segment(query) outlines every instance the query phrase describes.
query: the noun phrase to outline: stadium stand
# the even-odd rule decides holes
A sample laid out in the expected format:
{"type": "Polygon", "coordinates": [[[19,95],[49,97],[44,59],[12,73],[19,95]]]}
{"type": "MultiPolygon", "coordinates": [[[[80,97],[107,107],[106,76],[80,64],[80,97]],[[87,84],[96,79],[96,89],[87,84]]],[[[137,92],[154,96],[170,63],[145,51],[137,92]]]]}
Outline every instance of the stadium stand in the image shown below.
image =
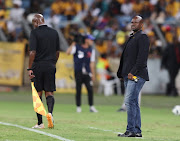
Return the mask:
{"type": "Polygon", "coordinates": [[[78,1],[70,0],[41,0],[37,1],[33,0],[0,0],[0,27],[5,37],[1,36],[1,40],[5,40],[13,42],[19,41],[19,38],[24,38],[27,40],[29,36],[29,32],[27,32],[27,28],[22,23],[24,24],[23,19],[25,19],[29,22],[27,26],[32,27],[28,18],[32,13],[42,13],[46,20],[48,25],[56,27],[60,30],[69,44],[73,39],[70,33],[76,32],[78,31],[82,33],[85,32],[89,32],[93,34],[96,38],[97,50],[100,53],[106,53],[112,57],[119,57],[122,52],[122,46],[130,31],[129,23],[132,16],[137,15],[141,15],[145,20],[145,26],[144,31],[149,35],[151,42],[151,46],[150,57],[160,57],[162,54],[162,48],[169,43],[173,43],[173,36],[180,37],[180,28],[178,25],[180,18],[180,2],[177,0],[95,0],[90,4],[83,0],[76,0],[78,1]],[[79,25],[79,23],[83,23],[83,26],[79,25]]]}
{"type": "Polygon", "coordinates": [[[142,16],[144,19],[144,32],[149,36],[151,43],[149,58],[161,58],[163,53],[164,48],[169,44],[174,44],[173,39],[176,38],[180,43],[180,4],[179,0],[91,0],[93,1],[85,0],[13,0],[0,0],[0,41],[19,42],[24,42],[26,45],[26,53],[28,50],[28,39],[30,32],[32,28],[31,21],[33,13],[42,13],[44,16],[47,24],[52,27],[56,28],[58,30],[62,44],[62,49],[64,52],[74,39],[74,33],[86,33],[88,32],[92,34],[96,37],[96,49],[99,54],[106,54],[112,58],[116,58],[121,56],[123,48],[125,41],[129,35],[130,31],[130,21],[133,16],[138,15],[142,16]]]}

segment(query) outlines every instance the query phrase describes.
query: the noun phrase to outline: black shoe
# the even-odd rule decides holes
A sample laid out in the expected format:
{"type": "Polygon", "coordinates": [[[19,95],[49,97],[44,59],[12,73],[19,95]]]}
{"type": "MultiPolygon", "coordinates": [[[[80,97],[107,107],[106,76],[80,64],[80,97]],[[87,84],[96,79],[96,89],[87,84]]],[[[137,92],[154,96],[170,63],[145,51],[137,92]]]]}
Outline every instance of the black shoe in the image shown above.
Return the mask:
{"type": "Polygon", "coordinates": [[[136,133],[136,137],[142,137],[142,134],[140,133],[136,133]]]}
{"type": "Polygon", "coordinates": [[[124,134],[118,134],[118,137],[136,137],[136,134],[131,132],[126,131],[124,134]]]}

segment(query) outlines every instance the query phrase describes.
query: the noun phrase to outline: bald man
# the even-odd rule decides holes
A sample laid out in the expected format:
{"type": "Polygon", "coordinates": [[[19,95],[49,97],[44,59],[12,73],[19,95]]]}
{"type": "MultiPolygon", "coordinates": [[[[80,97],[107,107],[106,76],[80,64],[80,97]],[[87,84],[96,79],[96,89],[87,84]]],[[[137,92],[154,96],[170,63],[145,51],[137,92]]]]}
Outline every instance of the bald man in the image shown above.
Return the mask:
{"type": "MultiPolygon", "coordinates": [[[[30,40],[29,65],[28,71],[29,77],[34,83],[36,89],[40,98],[42,99],[42,95],[43,91],[45,91],[45,95],[48,108],[48,112],[49,112],[47,116],[48,124],[48,128],[52,128],[54,127],[54,123],[52,114],[54,106],[54,102],[55,102],[53,93],[56,89],[55,83],[56,63],[59,57],[60,46],[59,43],[59,37],[57,31],[51,28],[46,25],[45,24],[43,15],[39,14],[35,14],[33,18],[32,23],[35,29],[31,30],[30,40]]],[[[40,129],[44,128],[44,125],[42,119],[42,115],[41,115],[37,113],[37,115],[38,123],[34,126],[31,128],[40,128],[40,129]]]]}
{"type": "Polygon", "coordinates": [[[118,134],[119,137],[142,137],[141,128],[141,118],[140,109],[138,101],[139,93],[141,90],[146,81],[149,81],[148,71],[147,66],[147,62],[149,50],[150,42],[147,35],[141,30],[143,26],[143,21],[142,17],[138,16],[136,16],[132,19],[131,24],[131,28],[133,32],[125,44],[123,52],[121,57],[120,62],[119,68],[117,72],[117,75],[119,78],[124,80],[125,87],[126,91],[125,92],[125,103],[127,111],[127,125],[126,132],[123,134],[118,134]],[[134,78],[136,75],[137,79],[134,78]]]}

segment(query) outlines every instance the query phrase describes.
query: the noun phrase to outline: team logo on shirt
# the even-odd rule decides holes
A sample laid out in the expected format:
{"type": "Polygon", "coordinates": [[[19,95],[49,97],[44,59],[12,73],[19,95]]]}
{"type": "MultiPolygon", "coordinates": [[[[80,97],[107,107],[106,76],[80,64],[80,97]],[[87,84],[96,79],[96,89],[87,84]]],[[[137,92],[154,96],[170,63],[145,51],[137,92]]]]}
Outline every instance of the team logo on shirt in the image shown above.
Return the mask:
{"type": "Polygon", "coordinates": [[[92,53],[90,52],[88,52],[87,55],[88,58],[90,58],[92,53]]]}
{"type": "Polygon", "coordinates": [[[84,58],[84,52],[80,51],[78,51],[78,58],[80,59],[84,58]]]}

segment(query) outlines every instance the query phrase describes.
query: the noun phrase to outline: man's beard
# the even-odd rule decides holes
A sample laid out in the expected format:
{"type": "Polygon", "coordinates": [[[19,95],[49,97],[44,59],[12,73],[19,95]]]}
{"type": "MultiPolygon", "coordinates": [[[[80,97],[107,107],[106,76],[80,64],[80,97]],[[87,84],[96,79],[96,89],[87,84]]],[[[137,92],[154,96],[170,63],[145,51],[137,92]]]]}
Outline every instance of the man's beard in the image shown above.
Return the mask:
{"type": "Polygon", "coordinates": [[[140,29],[135,29],[132,31],[136,32],[140,29]]]}

